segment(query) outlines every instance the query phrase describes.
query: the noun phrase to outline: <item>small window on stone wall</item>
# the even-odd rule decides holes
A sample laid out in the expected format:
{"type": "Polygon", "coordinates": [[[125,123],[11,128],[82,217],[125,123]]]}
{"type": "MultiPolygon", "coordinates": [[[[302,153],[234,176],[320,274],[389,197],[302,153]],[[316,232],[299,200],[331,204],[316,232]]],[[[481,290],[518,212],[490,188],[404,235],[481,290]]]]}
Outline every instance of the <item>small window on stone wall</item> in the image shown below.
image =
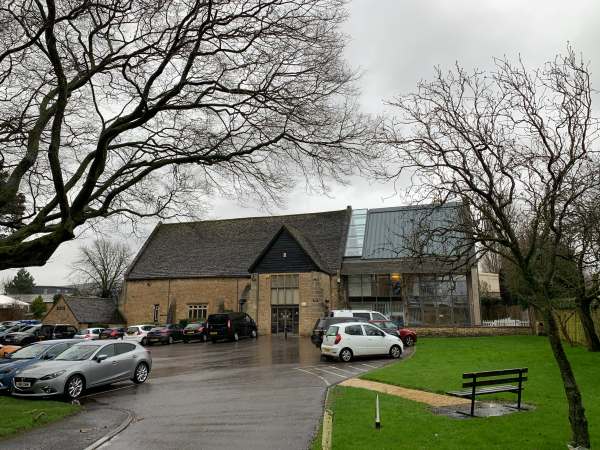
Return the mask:
{"type": "Polygon", "coordinates": [[[188,304],[188,317],[189,321],[205,321],[207,318],[208,304],[188,304]]]}

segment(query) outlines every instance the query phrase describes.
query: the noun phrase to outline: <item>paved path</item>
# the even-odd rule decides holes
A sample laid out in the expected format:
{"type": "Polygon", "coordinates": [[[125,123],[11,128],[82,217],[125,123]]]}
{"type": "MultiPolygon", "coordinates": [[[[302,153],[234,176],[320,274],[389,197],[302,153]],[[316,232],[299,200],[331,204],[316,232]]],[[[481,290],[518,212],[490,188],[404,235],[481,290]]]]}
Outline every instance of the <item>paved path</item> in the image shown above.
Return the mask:
{"type": "Polygon", "coordinates": [[[366,389],[404,398],[417,402],[424,403],[436,407],[442,407],[453,406],[472,403],[469,399],[466,399],[433,393],[425,391],[410,389],[383,383],[366,380],[362,380],[357,378],[352,378],[341,382],[340,385],[345,386],[366,389]]]}

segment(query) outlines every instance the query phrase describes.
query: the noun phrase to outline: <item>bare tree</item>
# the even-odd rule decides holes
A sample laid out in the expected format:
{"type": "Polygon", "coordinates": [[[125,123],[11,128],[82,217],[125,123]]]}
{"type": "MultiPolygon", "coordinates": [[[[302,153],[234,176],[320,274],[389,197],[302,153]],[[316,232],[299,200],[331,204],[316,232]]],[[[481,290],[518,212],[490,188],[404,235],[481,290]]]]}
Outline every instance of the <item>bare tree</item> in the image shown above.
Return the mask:
{"type": "Polygon", "coordinates": [[[356,113],[354,76],[341,59],[345,41],[338,28],[346,16],[343,0],[131,0],[83,1],[27,0],[0,4],[0,175],[0,269],[43,264],[61,243],[74,237],[75,230],[83,224],[113,216],[131,219],[152,216],[168,218],[194,210],[203,194],[219,191],[232,195],[277,200],[299,175],[315,187],[323,187],[329,176],[341,181],[368,156],[369,120],[356,113]]]}
{"type": "Polygon", "coordinates": [[[101,297],[106,298],[112,297],[117,289],[121,286],[124,275],[131,260],[132,254],[128,246],[121,243],[104,240],[96,240],[89,246],[82,246],[80,249],[80,257],[72,266],[73,272],[73,276],[82,282],[91,284],[101,293],[101,297]]]}
{"type": "Polygon", "coordinates": [[[588,350],[596,352],[600,352],[600,340],[592,316],[592,306],[600,297],[600,212],[598,208],[598,200],[600,192],[593,188],[589,193],[577,201],[567,220],[566,230],[568,250],[559,256],[574,266],[574,274],[561,281],[571,290],[577,313],[583,328],[588,350]]]}
{"type": "Polygon", "coordinates": [[[387,175],[395,177],[407,170],[413,175],[413,187],[409,193],[417,200],[461,201],[465,207],[465,220],[441,225],[429,235],[442,241],[458,233],[470,237],[475,245],[465,245],[463,252],[454,252],[455,263],[465,261],[465,255],[477,259],[487,252],[498,254],[512,263],[519,273],[528,300],[544,317],[551,347],[561,374],[568,403],[573,445],[590,448],[588,424],[576,378],[563,347],[555,317],[553,293],[559,251],[568,240],[567,220],[577,200],[599,185],[598,157],[591,147],[598,135],[597,121],[592,117],[592,92],[588,68],[569,47],[568,52],[533,72],[528,71],[520,60],[516,65],[506,60],[496,60],[495,70],[488,72],[476,71],[468,73],[458,66],[447,74],[437,69],[433,81],[419,83],[416,93],[400,97],[392,102],[401,117],[392,123],[386,140],[391,145],[400,167],[387,175]]]}

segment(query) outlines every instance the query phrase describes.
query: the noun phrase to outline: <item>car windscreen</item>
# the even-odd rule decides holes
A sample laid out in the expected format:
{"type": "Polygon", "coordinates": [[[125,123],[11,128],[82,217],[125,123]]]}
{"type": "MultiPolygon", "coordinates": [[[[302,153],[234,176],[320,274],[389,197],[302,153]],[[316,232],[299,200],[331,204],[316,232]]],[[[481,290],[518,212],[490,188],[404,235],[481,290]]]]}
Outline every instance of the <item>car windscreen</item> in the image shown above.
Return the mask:
{"type": "Polygon", "coordinates": [[[88,329],[81,329],[83,330],[79,330],[76,334],[77,335],[85,335],[90,333],[92,331],[88,329]]]}
{"type": "Polygon", "coordinates": [[[393,330],[397,329],[397,326],[391,321],[386,321],[382,322],[373,323],[380,328],[384,329],[391,329],[389,330],[395,329],[393,330]]]}
{"type": "Polygon", "coordinates": [[[195,330],[199,329],[204,325],[200,323],[191,323],[193,324],[188,324],[185,328],[185,329],[190,330],[195,330]]]}
{"type": "Polygon", "coordinates": [[[326,336],[333,336],[337,335],[339,328],[338,326],[330,326],[327,331],[326,334],[326,336]]]}
{"type": "Polygon", "coordinates": [[[138,327],[128,327],[126,331],[127,334],[133,334],[138,332],[139,331],[138,327]]]}
{"type": "Polygon", "coordinates": [[[48,346],[40,344],[35,344],[20,349],[11,354],[11,359],[30,359],[39,357],[48,347],[48,346]]]}
{"type": "Polygon", "coordinates": [[[75,345],[64,352],[57,357],[56,356],[56,360],[75,361],[80,361],[88,359],[100,346],[94,345],[75,345]]]}
{"type": "Polygon", "coordinates": [[[141,327],[141,329],[144,331],[149,331],[154,328],[153,326],[146,325],[141,327]]]}

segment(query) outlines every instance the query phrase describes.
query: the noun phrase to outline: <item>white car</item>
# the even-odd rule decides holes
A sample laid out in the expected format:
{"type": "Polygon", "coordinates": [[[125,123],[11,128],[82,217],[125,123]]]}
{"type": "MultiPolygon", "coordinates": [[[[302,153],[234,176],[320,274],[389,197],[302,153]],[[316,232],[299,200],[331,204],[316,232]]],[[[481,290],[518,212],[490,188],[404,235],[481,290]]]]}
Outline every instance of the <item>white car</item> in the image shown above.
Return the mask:
{"type": "Polygon", "coordinates": [[[389,320],[389,318],[382,314],[376,311],[368,310],[331,310],[329,314],[330,317],[358,318],[362,318],[368,321],[375,320],[381,321],[382,320],[389,320]]]}
{"type": "Polygon", "coordinates": [[[403,351],[403,344],[399,337],[386,333],[374,325],[362,322],[348,322],[331,325],[325,334],[321,348],[322,355],[328,358],[337,358],[344,362],[350,362],[354,356],[380,355],[388,355],[392,358],[399,359],[403,351]]]}
{"type": "Polygon", "coordinates": [[[149,331],[156,327],[155,325],[150,325],[144,324],[142,325],[133,325],[128,327],[123,337],[123,340],[135,341],[143,345],[147,345],[147,335],[149,331]]]}
{"type": "Polygon", "coordinates": [[[99,337],[100,333],[105,329],[103,328],[89,328],[85,329],[82,329],[77,332],[74,336],[74,338],[89,340],[95,340],[99,339],[99,337]]]}

